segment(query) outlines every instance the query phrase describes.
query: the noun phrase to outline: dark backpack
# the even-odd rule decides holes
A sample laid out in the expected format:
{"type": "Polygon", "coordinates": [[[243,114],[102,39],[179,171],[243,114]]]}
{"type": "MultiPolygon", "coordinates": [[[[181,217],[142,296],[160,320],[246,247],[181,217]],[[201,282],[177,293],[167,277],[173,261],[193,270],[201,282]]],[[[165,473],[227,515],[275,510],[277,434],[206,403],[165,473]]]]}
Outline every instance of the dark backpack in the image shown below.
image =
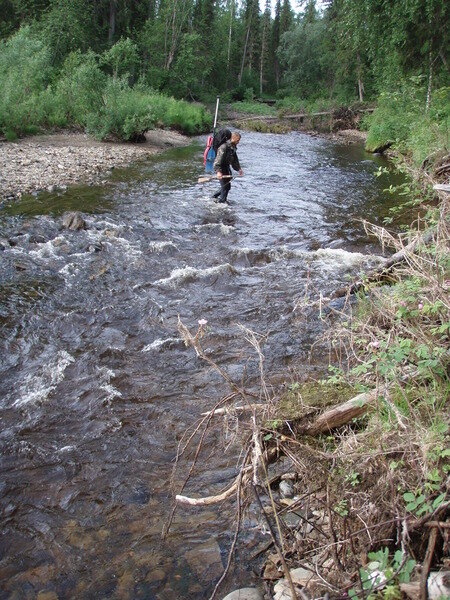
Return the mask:
{"type": "Polygon", "coordinates": [[[228,128],[224,128],[222,129],[221,129],[215,134],[212,147],[216,154],[220,146],[231,138],[231,132],[228,128]]]}

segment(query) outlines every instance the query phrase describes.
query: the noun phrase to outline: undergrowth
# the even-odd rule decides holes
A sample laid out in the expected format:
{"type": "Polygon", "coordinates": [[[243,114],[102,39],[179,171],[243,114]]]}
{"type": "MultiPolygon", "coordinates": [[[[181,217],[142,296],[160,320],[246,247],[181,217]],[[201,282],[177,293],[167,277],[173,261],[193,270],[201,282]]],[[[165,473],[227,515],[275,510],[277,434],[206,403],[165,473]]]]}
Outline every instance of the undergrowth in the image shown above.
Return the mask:
{"type": "Polygon", "coordinates": [[[427,110],[424,88],[420,79],[414,78],[400,86],[396,91],[386,92],[380,95],[375,112],[365,118],[365,126],[369,129],[366,148],[369,152],[390,144],[396,149],[410,156],[413,163],[416,168],[420,167],[425,160],[447,154],[449,150],[450,87],[443,87],[433,91],[432,100],[427,110]]]}

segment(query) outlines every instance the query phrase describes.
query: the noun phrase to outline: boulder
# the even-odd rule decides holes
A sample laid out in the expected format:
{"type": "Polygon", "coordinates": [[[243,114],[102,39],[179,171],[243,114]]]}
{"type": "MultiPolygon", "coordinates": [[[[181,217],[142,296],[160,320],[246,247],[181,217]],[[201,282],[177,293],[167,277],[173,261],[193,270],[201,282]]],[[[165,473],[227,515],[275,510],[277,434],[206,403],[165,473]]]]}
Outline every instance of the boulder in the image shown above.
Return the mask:
{"type": "Polygon", "coordinates": [[[63,227],[72,230],[79,230],[86,229],[86,223],[80,213],[76,212],[70,212],[63,215],[62,224],[63,227]]]}

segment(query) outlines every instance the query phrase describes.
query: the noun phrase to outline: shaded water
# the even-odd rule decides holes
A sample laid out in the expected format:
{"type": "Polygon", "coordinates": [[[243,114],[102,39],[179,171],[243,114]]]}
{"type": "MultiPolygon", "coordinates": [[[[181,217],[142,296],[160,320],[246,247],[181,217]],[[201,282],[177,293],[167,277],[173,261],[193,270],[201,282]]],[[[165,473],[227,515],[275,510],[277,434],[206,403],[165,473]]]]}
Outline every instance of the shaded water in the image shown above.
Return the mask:
{"type": "MultiPolygon", "coordinates": [[[[244,135],[238,150],[246,176],[233,182],[229,206],[216,205],[209,197],[217,189],[214,183],[199,188],[195,183],[201,172],[201,143],[169,152],[116,174],[110,184],[101,188],[76,187],[65,193],[26,198],[0,209],[0,235],[5,241],[0,252],[1,396],[1,458],[0,505],[3,521],[0,549],[0,598],[35,598],[40,591],[54,591],[58,598],[205,598],[219,576],[230,544],[226,507],[204,510],[180,510],[168,540],[161,542],[160,532],[171,507],[169,479],[177,441],[185,430],[227,390],[223,382],[182,345],[177,330],[177,315],[195,331],[199,319],[207,319],[209,330],[205,344],[212,356],[237,381],[245,370],[250,382],[257,366],[238,328],[238,322],[267,337],[263,348],[268,378],[315,369],[305,359],[321,328],[315,312],[300,315],[294,308],[307,291],[328,293],[361,270],[379,263],[358,219],[379,222],[393,200],[380,193],[392,180],[374,178],[374,172],[383,160],[366,154],[360,146],[346,146],[296,133],[280,136],[249,133],[244,135]],[[88,223],[87,231],[73,232],[61,228],[61,214],[67,210],[83,210],[88,223]]],[[[197,473],[194,493],[211,494],[234,477],[234,460],[223,455],[197,473]]],[[[251,575],[236,568],[228,587],[250,583],[251,575]]],[[[254,528],[254,540],[263,539],[254,528]]]]}

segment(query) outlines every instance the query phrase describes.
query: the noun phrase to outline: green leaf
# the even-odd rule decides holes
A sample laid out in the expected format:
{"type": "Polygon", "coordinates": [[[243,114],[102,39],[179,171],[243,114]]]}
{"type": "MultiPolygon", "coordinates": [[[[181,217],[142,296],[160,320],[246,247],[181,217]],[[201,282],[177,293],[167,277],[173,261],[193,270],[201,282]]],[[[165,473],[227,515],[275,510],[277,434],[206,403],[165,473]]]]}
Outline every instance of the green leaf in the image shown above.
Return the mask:
{"type": "Polygon", "coordinates": [[[416,498],[414,493],[409,492],[407,492],[403,494],[403,497],[406,502],[411,502],[415,501],[416,498]]]}
{"type": "Polygon", "coordinates": [[[446,497],[446,493],[442,493],[433,501],[432,506],[433,510],[439,507],[444,501],[446,497]]]}

